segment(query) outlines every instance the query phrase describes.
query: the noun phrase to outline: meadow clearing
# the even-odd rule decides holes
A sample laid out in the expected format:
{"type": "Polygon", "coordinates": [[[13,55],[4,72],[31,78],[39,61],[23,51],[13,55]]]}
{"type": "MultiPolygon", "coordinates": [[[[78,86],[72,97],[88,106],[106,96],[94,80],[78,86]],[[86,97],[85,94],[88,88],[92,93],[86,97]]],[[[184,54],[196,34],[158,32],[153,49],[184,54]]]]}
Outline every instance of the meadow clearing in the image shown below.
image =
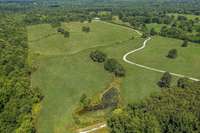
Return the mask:
{"type": "MultiPolygon", "coordinates": [[[[107,54],[108,57],[117,59],[124,67],[126,71],[126,75],[122,80],[120,91],[123,103],[127,103],[138,102],[152,94],[161,91],[157,84],[162,74],[147,70],[125,63],[122,59],[124,54],[141,46],[144,40],[132,29],[100,21],[96,22],[88,23],[70,22],[72,23],[63,23],[62,27],[70,31],[70,38],[65,38],[49,25],[45,24],[37,25],[28,27],[29,39],[29,61],[32,66],[36,66],[37,70],[32,75],[32,85],[40,87],[45,97],[41,106],[41,112],[37,121],[37,130],[41,133],[50,133],[48,132],[60,133],[69,132],[74,129],[69,129],[73,124],[73,119],[72,115],[74,110],[79,102],[80,96],[84,93],[91,97],[98,93],[103,91],[107,85],[111,82],[113,75],[105,71],[102,64],[92,62],[89,56],[90,52],[97,49],[107,54]],[[80,28],[84,25],[90,26],[92,32],[86,33],[82,32],[80,28]]],[[[182,41],[174,39],[164,38],[155,35],[144,50],[137,53],[131,54],[128,58],[138,63],[151,66],[152,67],[160,68],[198,78],[200,76],[197,72],[200,65],[198,61],[194,66],[194,62],[199,56],[197,47],[200,47],[192,44],[187,48],[181,48],[180,46],[182,41]],[[178,59],[172,60],[164,57],[170,48],[177,48],[179,53],[178,59]]],[[[175,85],[175,79],[173,83],[175,85]]]]}

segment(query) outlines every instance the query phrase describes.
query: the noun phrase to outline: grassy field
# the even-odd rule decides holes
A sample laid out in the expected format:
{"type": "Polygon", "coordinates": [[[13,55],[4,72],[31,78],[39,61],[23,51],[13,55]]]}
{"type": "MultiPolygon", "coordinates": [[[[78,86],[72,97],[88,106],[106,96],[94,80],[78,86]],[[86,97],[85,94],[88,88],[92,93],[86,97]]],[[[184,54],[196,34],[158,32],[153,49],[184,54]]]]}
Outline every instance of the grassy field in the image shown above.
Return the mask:
{"type": "Polygon", "coordinates": [[[182,43],[182,41],[180,40],[168,38],[160,37],[156,36],[149,42],[147,47],[142,51],[137,53],[135,53],[129,56],[129,59],[141,64],[152,67],[165,70],[168,71],[185,75],[198,78],[200,79],[199,66],[200,68],[200,62],[196,60],[200,59],[200,47],[198,44],[194,44],[190,43],[188,47],[186,48],[181,47],[182,43]],[[170,59],[165,56],[168,54],[169,49],[177,49],[178,51],[178,57],[175,59],[170,59]]]}
{"type": "Polygon", "coordinates": [[[74,22],[72,23],[65,23],[61,26],[70,31],[70,38],[64,38],[64,36],[60,34],[53,34],[56,33],[56,29],[52,29],[49,25],[38,25],[30,27],[29,28],[30,33],[29,31],[30,49],[33,51],[43,55],[55,55],[68,54],[72,54],[76,53],[85,49],[92,48],[99,46],[103,46],[113,44],[118,42],[119,43],[123,41],[125,41],[131,38],[132,36],[137,35],[135,32],[127,32],[127,30],[130,31],[132,29],[122,28],[118,26],[108,26],[111,24],[105,24],[104,22],[82,23],[74,22]],[[85,33],[81,31],[81,27],[85,25],[89,25],[91,29],[91,33],[85,33]],[[40,40],[38,41],[32,41],[34,40],[40,40]],[[44,29],[42,28],[40,27],[44,27],[44,29]],[[40,38],[45,37],[42,39],[40,38]],[[45,36],[48,35],[50,36],[45,36]]]}
{"type": "MultiPolygon", "coordinates": [[[[39,133],[60,133],[71,132],[69,128],[73,124],[72,115],[73,111],[77,105],[80,97],[83,93],[87,93],[90,97],[104,90],[106,86],[112,81],[112,75],[103,70],[103,65],[92,62],[88,56],[91,51],[98,49],[106,53],[108,57],[117,59],[124,67],[126,71],[126,75],[122,80],[122,84],[120,90],[123,103],[137,102],[160,90],[156,84],[162,75],[162,74],[139,68],[126,63],[122,59],[123,55],[129,51],[137,48],[141,46],[144,40],[137,35],[134,31],[125,27],[99,21],[100,22],[84,23],[66,23],[61,26],[70,31],[70,38],[65,38],[61,35],[56,33],[56,29],[52,29],[49,25],[39,25],[28,27],[29,34],[30,60],[30,64],[38,66],[38,70],[32,74],[32,85],[40,87],[45,97],[42,103],[42,107],[37,124],[37,129],[39,133]],[[90,33],[83,33],[80,28],[84,25],[88,25],[92,28],[90,33]],[[135,40],[130,40],[131,36],[135,36],[135,40]]],[[[175,72],[198,78],[200,76],[197,72],[200,65],[199,62],[195,62],[199,59],[199,50],[197,45],[192,45],[187,48],[180,48],[181,41],[175,39],[171,39],[159,37],[154,37],[147,48],[137,53],[130,55],[129,58],[139,63],[158,68],[163,68],[175,72]],[[167,59],[165,56],[170,48],[177,48],[180,53],[177,59],[173,60],[167,59]]],[[[89,114],[87,116],[92,116],[96,114],[89,114]]],[[[102,133],[107,131],[104,128],[102,133]]],[[[86,119],[87,115],[81,119],[86,119]]],[[[103,114],[100,110],[99,115],[103,114]]]]}
{"type": "Polygon", "coordinates": [[[38,132],[43,133],[47,133],[51,132],[58,133],[67,132],[69,125],[72,125],[72,114],[74,109],[77,105],[80,97],[83,93],[87,93],[88,96],[92,96],[102,91],[108,85],[112,78],[112,75],[103,70],[103,66],[92,62],[88,56],[90,51],[98,48],[109,47],[117,46],[124,41],[128,41],[132,36],[138,36],[133,30],[103,22],[94,22],[90,24],[78,23],[69,23],[63,24],[63,28],[70,30],[71,35],[69,39],[65,38],[61,35],[56,33],[56,29],[52,29],[49,25],[40,25],[32,26],[28,28],[29,33],[30,63],[35,63],[31,65],[34,65],[38,66],[37,71],[33,73],[32,78],[32,85],[40,87],[45,97],[42,103],[42,107],[37,124],[38,132]],[[90,33],[83,33],[81,30],[82,25],[88,25],[92,28],[90,33]]]}

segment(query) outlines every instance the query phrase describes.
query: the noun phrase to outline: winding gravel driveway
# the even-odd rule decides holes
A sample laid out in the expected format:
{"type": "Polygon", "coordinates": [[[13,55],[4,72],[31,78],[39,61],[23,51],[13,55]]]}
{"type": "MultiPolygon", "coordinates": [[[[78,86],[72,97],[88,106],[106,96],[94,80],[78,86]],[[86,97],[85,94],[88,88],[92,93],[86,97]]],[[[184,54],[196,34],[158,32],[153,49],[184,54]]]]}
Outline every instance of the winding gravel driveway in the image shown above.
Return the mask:
{"type": "MultiPolygon", "coordinates": [[[[150,37],[148,38],[144,41],[142,46],[139,48],[135,49],[131,51],[130,51],[123,56],[123,60],[127,63],[141,68],[152,71],[161,73],[165,73],[167,71],[163,70],[154,68],[146,66],[139,64],[136,63],[127,59],[127,57],[131,54],[139,51],[145,48],[147,44],[147,42],[151,40],[152,38],[150,37]]],[[[98,125],[94,128],[87,130],[88,129],[84,130],[78,132],[81,133],[90,133],[94,131],[98,130],[102,128],[104,128],[108,125],[104,124],[101,124],[103,125],[96,124],[98,125]]],[[[192,77],[191,77],[184,75],[170,72],[171,75],[178,77],[185,77],[191,80],[196,81],[200,81],[200,79],[199,79],[192,77]]],[[[142,33],[136,30],[133,30],[140,35],[142,35],[142,33]]]]}
{"type": "MultiPolygon", "coordinates": [[[[154,68],[146,66],[139,64],[136,63],[127,59],[128,55],[129,55],[136,52],[141,50],[145,48],[147,43],[147,42],[151,40],[151,37],[148,38],[144,41],[142,46],[140,48],[136,49],[133,50],[127,53],[123,56],[123,60],[127,63],[141,68],[152,71],[161,73],[165,73],[167,71],[163,70],[154,68]]],[[[184,75],[170,72],[171,75],[178,77],[185,77],[191,80],[196,81],[200,81],[200,79],[199,79],[192,77],[191,77],[184,75]]]]}

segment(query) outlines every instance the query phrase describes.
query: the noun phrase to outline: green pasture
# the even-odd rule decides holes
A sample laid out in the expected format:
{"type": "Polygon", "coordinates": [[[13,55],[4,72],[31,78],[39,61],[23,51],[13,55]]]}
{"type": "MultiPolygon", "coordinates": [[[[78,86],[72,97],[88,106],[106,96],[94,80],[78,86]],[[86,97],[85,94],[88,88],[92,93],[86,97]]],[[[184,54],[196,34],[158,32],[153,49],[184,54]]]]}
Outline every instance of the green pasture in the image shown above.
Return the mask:
{"type": "Polygon", "coordinates": [[[134,61],[137,63],[142,64],[147,66],[164,70],[192,77],[199,78],[200,80],[200,74],[199,72],[200,62],[197,60],[200,59],[200,46],[197,44],[191,43],[190,42],[188,47],[181,47],[183,41],[176,39],[167,38],[156,36],[154,37],[153,37],[151,41],[148,42],[147,47],[143,50],[133,54],[129,56],[129,59],[134,61]],[[178,57],[175,59],[170,59],[166,57],[170,49],[177,49],[178,53],[178,57]]]}
{"type": "Polygon", "coordinates": [[[112,75],[105,71],[104,70],[102,65],[92,62],[89,57],[89,53],[93,50],[100,48],[107,47],[112,47],[116,46],[121,45],[125,42],[129,41],[132,36],[139,36],[131,29],[126,28],[119,26],[103,22],[81,23],[76,22],[72,23],[66,23],[61,26],[70,32],[70,38],[64,38],[61,34],[56,33],[56,29],[51,28],[50,26],[45,24],[28,27],[29,37],[29,60],[31,64],[38,67],[36,71],[32,75],[32,85],[40,87],[45,97],[42,103],[42,108],[36,125],[38,132],[43,133],[55,132],[56,133],[69,132],[69,128],[73,123],[72,114],[79,101],[80,96],[85,92],[88,96],[92,96],[104,90],[106,86],[110,83],[112,79],[112,75]],[[82,25],[89,25],[91,29],[91,33],[85,33],[81,31],[82,25]]]}
{"type": "MultiPolygon", "coordinates": [[[[100,21],[96,21],[91,23],[81,23],[75,22],[62,24],[62,27],[69,31],[70,31],[70,38],[65,38],[49,25],[45,24],[32,26],[28,27],[29,37],[29,60],[31,64],[38,67],[36,71],[32,75],[32,86],[37,86],[42,89],[42,92],[45,96],[42,104],[42,108],[36,125],[39,133],[67,133],[72,131],[69,127],[74,126],[72,114],[78,103],[81,95],[85,93],[89,96],[93,96],[98,93],[103,91],[112,80],[113,75],[104,70],[103,64],[93,63],[89,57],[90,52],[97,49],[106,53],[108,57],[117,59],[124,67],[126,71],[126,75],[122,80],[122,84],[120,90],[123,103],[138,102],[152,94],[161,91],[156,84],[162,75],[162,74],[143,69],[126,63],[122,59],[124,54],[134,49],[141,47],[144,39],[140,38],[132,29],[100,21]],[[91,27],[91,32],[87,33],[82,32],[81,29],[83,25],[87,25],[91,27]],[[135,39],[131,40],[134,35],[135,39]]],[[[158,68],[162,68],[170,71],[188,75],[189,76],[200,77],[200,74],[198,74],[199,62],[195,62],[200,58],[199,53],[199,46],[193,44],[186,48],[180,47],[181,43],[180,40],[164,38],[156,36],[150,41],[145,49],[137,53],[131,54],[128,58],[138,63],[158,68]],[[171,60],[165,57],[165,56],[170,48],[177,48],[179,53],[178,58],[174,60],[171,60]]],[[[175,79],[173,83],[175,85],[175,79]]]]}

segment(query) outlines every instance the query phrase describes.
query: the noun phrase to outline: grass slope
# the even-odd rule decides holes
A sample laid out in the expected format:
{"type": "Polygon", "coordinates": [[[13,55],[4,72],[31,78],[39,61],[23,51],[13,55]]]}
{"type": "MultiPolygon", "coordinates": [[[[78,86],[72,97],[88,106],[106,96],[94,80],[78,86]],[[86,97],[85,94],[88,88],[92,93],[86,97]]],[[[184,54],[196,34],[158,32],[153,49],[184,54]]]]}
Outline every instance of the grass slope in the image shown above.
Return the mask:
{"type": "MultiPolygon", "coordinates": [[[[81,94],[86,93],[90,96],[94,96],[95,94],[104,90],[112,79],[112,75],[105,71],[104,70],[102,65],[92,62],[88,56],[91,51],[98,49],[106,53],[111,58],[116,58],[124,67],[126,71],[126,76],[122,80],[122,85],[120,89],[122,97],[123,103],[137,102],[152,94],[154,92],[159,92],[160,90],[156,84],[162,75],[162,74],[139,68],[135,66],[125,63],[122,59],[123,55],[128,52],[141,46],[144,40],[137,35],[133,30],[121,26],[103,22],[94,22],[90,24],[85,23],[67,23],[62,26],[71,31],[71,37],[68,39],[58,34],[54,34],[56,30],[48,26],[50,25],[38,25],[29,27],[29,40],[37,40],[42,37],[44,38],[37,41],[32,41],[29,43],[30,51],[30,62],[35,61],[33,65],[38,65],[39,67],[37,71],[32,75],[32,85],[41,87],[45,97],[45,98],[42,104],[42,109],[37,124],[37,128],[40,133],[50,133],[48,132],[59,133],[70,132],[69,125],[73,125],[72,116],[72,112],[79,100],[81,94]],[[90,25],[92,32],[90,33],[83,33],[81,30],[82,25],[90,25]],[[137,37],[133,40],[129,40],[133,35],[137,37]],[[54,35],[46,37],[50,33],[54,35]],[[37,31],[42,33],[37,33],[37,31]]],[[[175,72],[179,72],[182,74],[187,74],[191,76],[199,77],[197,69],[200,65],[197,61],[199,57],[199,46],[195,45],[192,45],[187,48],[180,48],[181,42],[180,40],[158,37],[154,37],[148,44],[148,46],[142,51],[132,54],[128,58],[142,64],[158,68],[163,68],[175,72]],[[178,58],[174,60],[171,60],[165,57],[165,56],[170,48],[177,48],[180,53],[178,58]]]]}
{"type": "Polygon", "coordinates": [[[199,78],[200,80],[199,66],[200,68],[200,62],[198,62],[198,59],[200,59],[200,46],[196,44],[190,43],[188,47],[186,48],[181,47],[182,43],[182,41],[180,40],[156,36],[148,43],[146,48],[143,50],[139,52],[133,54],[129,56],[129,59],[141,64],[152,67],[164,70],[189,76],[199,78]],[[178,57],[175,59],[170,59],[165,56],[168,54],[169,49],[177,49],[178,51],[178,57]]]}
{"type": "Polygon", "coordinates": [[[112,78],[112,75],[103,70],[103,66],[93,62],[91,60],[88,56],[90,51],[98,48],[119,46],[121,43],[130,39],[133,35],[138,36],[133,30],[103,22],[94,22],[90,24],[78,23],[69,23],[63,24],[63,28],[70,30],[71,36],[69,39],[64,37],[59,34],[54,34],[57,29],[53,29],[48,25],[40,25],[32,26],[28,28],[29,34],[30,59],[30,63],[35,63],[31,65],[39,66],[38,67],[37,71],[33,73],[32,78],[32,86],[40,86],[45,97],[44,101],[42,103],[42,107],[37,124],[37,128],[38,132],[43,133],[47,133],[52,132],[57,133],[70,132],[68,126],[73,124],[72,120],[72,116],[73,110],[78,103],[80,97],[83,93],[87,93],[87,95],[92,96],[101,91],[108,85],[112,78]],[[85,33],[81,31],[82,25],[88,25],[92,28],[90,33],[85,33]]]}

